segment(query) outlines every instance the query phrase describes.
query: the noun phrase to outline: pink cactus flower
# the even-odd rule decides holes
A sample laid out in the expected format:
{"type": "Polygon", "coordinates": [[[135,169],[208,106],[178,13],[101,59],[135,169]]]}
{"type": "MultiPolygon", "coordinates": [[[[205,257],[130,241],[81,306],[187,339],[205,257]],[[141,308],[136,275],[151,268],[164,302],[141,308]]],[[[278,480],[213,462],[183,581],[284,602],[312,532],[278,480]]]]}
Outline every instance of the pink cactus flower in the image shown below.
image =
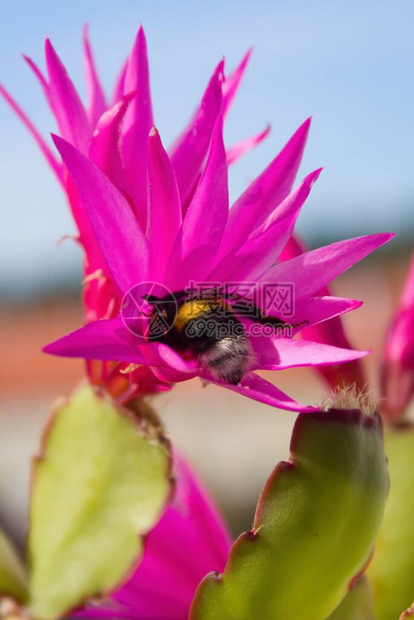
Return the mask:
{"type": "Polygon", "coordinates": [[[206,489],[185,461],[181,457],[176,459],[175,475],[177,482],[175,497],[157,526],[151,531],[146,540],[144,555],[138,567],[124,585],[113,594],[109,600],[94,606],[90,606],[75,615],[87,618],[110,618],[129,619],[168,618],[180,620],[188,617],[189,608],[198,585],[204,576],[212,571],[222,572],[226,564],[232,540],[227,528],[206,489]]]}
{"type": "MultiPolygon", "coordinates": [[[[215,126],[205,168],[189,206],[183,217],[172,167],[156,129],[150,132],[148,140],[149,183],[149,222],[155,222],[144,232],[129,203],[105,175],[88,159],[66,141],[55,137],[55,142],[87,210],[112,280],[125,298],[144,282],[156,282],[174,292],[181,291],[193,280],[214,287],[217,282],[256,283],[271,286],[289,283],[295,291],[295,307],[289,322],[294,326],[291,336],[299,332],[304,323],[311,326],[359,306],[358,301],[319,296],[318,292],[340,273],[390,239],[390,234],[375,235],[342,242],[304,254],[291,260],[276,264],[278,256],[290,237],[300,209],[320,171],[309,174],[301,184],[274,208],[274,176],[291,153],[292,143],[247,190],[229,212],[226,157],[222,137],[222,121],[220,116],[215,126]]],[[[197,376],[271,405],[293,410],[303,410],[304,406],[295,402],[253,371],[260,370],[277,370],[297,366],[340,363],[360,358],[364,353],[286,337],[254,335],[250,338],[251,364],[237,383],[219,380],[201,360],[201,356],[183,355],[165,342],[146,339],[143,335],[148,324],[137,316],[142,332],[127,325],[122,311],[116,318],[96,321],[46,347],[47,352],[59,355],[128,362],[138,369],[149,366],[160,381],[169,384],[197,376]]]]}
{"type": "MultiPolygon", "coordinates": [[[[53,137],[64,164],[58,162],[31,125],[31,130],[68,194],[86,257],[85,300],[87,325],[45,348],[48,353],[88,359],[91,381],[102,382],[122,403],[150,391],[168,390],[173,384],[196,376],[267,404],[295,411],[314,411],[289,397],[255,371],[280,370],[297,366],[322,366],[349,362],[360,358],[367,353],[293,338],[305,326],[310,328],[360,306],[361,302],[319,294],[334,278],[391,238],[389,234],[374,235],[336,243],[283,262],[277,260],[291,237],[298,214],[321,170],[311,171],[293,191],[293,186],[307,138],[310,121],[305,121],[278,155],[229,209],[228,164],[262,138],[263,134],[226,152],[223,141],[223,122],[246,66],[248,56],[228,79],[224,80],[223,61],[216,68],[192,122],[168,155],[153,124],[146,43],[141,27],[130,57],[116,88],[115,104],[107,111],[86,38],[86,53],[91,99],[88,113],[50,42],[46,43],[48,81],[30,60],[57,120],[61,136],[53,137]],[[234,311],[236,326],[242,330],[232,342],[222,337],[219,348],[195,351],[179,349],[165,338],[147,338],[149,320],[144,317],[163,319],[155,305],[139,309],[138,316],[125,316],[125,312],[153,292],[155,282],[155,297],[165,297],[156,291],[170,291],[174,296],[198,283],[211,290],[234,284],[247,290],[245,296],[251,301],[257,286],[262,294],[270,289],[274,298],[283,286],[291,296],[287,319],[278,316],[277,311],[259,305],[260,318],[290,327],[288,331],[266,333],[249,316],[242,318],[234,311]],[[134,319],[133,329],[126,319],[134,319]],[[96,359],[102,363],[96,372],[96,359]]],[[[14,102],[3,92],[28,126],[29,122],[14,102]]],[[[238,304],[225,300],[232,313],[238,304]]]]}
{"type": "MultiPolygon", "coordinates": [[[[140,26],[131,54],[121,71],[115,85],[112,102],[108,103],[98,76],[86,27],[83,40],[85,68],[89,105],[85,108],[74,85],[50,41],[46,40],[45,49],[47,78],[31,58],[24,57],[40,84],[59,129],[60,135],[87,156],[108,176],[130,203],[140,224],[145,227],[147,191],[147,137],[153,122],[146,41],[144,31],[140,26]]],[[[57,159],[45,140],[19,105],[1,84],[0,93],[27,127],[66,194],[78,231],[78,240],[85,252],[84,305],[86,322],[117,316],[121,300],[118,289],[112,281],[81,199],[65,166],[57,159]]],[[[249,51],[234,72],[225,79],[223,60],[215,69],[193,118],[171,149],[171,161],[174,168],[174,183],[178,185],[183,212],[187,207],[203,168],[214,124],[219,112],[226,116],[236,95],[250,57],[249,51]]],[[[125,401],[141,394],[170,389],[156,378],[149,367],[128,375],[119,372],[125,364],[87,360],[87,372],[93,384],[102,384],[115,396],[122,394],[125,401]]],[[[269,125],[264,131],[229,148],[227,152],[227,161],[229,165],[266,138],[270,130],[269,125]]]]}
{"type": "Polygon", "coordinates": [[[414,255],[413,255],[403,292],[397,309],[391,322],[385,343],[381,376],[381,387],[383,399],[381,405],[384,415],[391,421],[398,421],[404,414],[414,395],[414,255]]]}

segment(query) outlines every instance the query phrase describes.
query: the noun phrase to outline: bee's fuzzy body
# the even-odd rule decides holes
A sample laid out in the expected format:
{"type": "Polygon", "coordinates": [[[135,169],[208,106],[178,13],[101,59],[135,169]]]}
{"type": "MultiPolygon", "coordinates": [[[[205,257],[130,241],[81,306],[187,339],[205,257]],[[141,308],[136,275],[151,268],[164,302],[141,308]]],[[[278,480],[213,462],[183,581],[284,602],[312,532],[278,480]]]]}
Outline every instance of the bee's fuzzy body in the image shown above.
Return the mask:
{"type": "Polygon", "coordinates": [[[176,350],[189,353],[198,357],[201,366],[210,374],[212,379],[235,385],[239,383],[251,365],[254,359],[253,349],[242,324],[233,312],[230,305],[224,300],[214,305],[202,299],[192,298],[180,300],[180,293],[170,299],[166,298],[161,299],[149,298],[153,306],[152,316],[156,313],[163,316],[170,329],[159,335],[149,334],[150,339],[166,343],[176,350]]]}
{"type": "Polygon", "coordinates": [[[251,366],[254,360],[254,356],[251,344],[245,333],[244,335],[230,337],[221,339],[207,348],[205,352],[198,356],[202,365],[209,370],[213,378],[236,386],[242,379],[245,373],[251,366]]]}
{"type": "MultiPolygon", "coordinates": [[[[253,367],[255,359],[253,348],[242,323],[237,317],[237,311],[241,312],[240,298],[236,295],[226,295],[215,289],[210,290],[217,295],[213,302],[201,296],[189,295],[183,291],[160,298],[148,294],[145,298],[152,306],[150,317],[149,339],[166,343],[174,349],[198,357],[201,366],[208,372],[212,379],[235,385],[239,384],[247,371],[253,367]],[[165,323],[166,329],[155,329],[151,327],[153,319],[160,319],[165,323]]],[[[308,323],[308,320],[288,326],[281,318],[267,315],[252,305],[254,311],[254,321],[278,328],[293,328],[308,323]]]]}

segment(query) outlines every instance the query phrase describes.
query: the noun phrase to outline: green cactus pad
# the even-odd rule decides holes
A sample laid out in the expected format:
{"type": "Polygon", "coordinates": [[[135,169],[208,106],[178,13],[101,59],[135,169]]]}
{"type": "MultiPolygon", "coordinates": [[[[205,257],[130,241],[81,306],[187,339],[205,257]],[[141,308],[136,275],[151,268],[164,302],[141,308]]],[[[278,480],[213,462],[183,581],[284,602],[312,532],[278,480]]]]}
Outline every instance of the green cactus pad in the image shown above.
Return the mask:
{"type": "Polygon", "coordinates": [[[337,609],[333,613],[329,618],[329,620],[375,620],[374,611],[374,603],[372,589],[368,579],[362,578],[348,593],[337,609]]]}
{"type": "Polygon", "coordinates": [[[0,595],[4,595],[9,596],[15,600],[22,602],[26,601],[27,591],[27,578],[25,569],[13,545],[4,532],[0,530],[0,595]]]}
{"type": "Polygon", "coordinates": [[[84,386],[67,402],[58,407],[44,437],[42,454],[35,462],[30,517],[30,532],[28,549],[30,570],[29,609],[35,618],[50,620],[60,617],[90,598],[103,594],[114,588],[137,562],[143,547],[142,537],[156,524],[171,491],[169,446],[147,432],[145,421],[116,406],[113,402],[89,386],[84,386]]]}
{"type": "Polygon", "coordinates": [[[385,437],[386,441],[386,450],[389,461],[390,487],[390,493],[385,512],[384,519],[376,544],[375,554],[372,563],[369,568],[368,574],[373,586],[375,599],[376,620],[388,620],[398,618],[402,609],[410,607],[414,598],[414,425],[403,424],[399,426],[387,428],[385,437]]]}
{"type": "Polygon", "coordinates": [[[191,616],[192,620],[249,620],[256,618],[279,620],[326,620],[346,595],[352,580],[363,570],[370,558],[374,541],[380,527],[388,490],[388,477],[383,444],[382,426],[379,417],[366,415],[357,410],[332,410],[299,416],[293,431],[290,460],[279,464],[266,483],[258,503],[252,531],[242,534],[232,547],[226,568],[222,575],[210,574],[201,582],[192,605],[191,616]]]}

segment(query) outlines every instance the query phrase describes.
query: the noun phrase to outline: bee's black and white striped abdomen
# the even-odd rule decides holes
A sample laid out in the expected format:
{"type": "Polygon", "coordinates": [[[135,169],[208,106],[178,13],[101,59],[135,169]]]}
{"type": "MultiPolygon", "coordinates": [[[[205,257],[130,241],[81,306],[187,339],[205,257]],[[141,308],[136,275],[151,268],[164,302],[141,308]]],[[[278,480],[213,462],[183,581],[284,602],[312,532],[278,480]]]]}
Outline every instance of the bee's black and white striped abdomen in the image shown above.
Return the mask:
{"type": "Polygon", "coordinates": [[[239,383],[251,365],[254,358],[253,353],[252,346],[246,334],[235,337],[226,337],[210,345],[204,352],[199,355],[199,359],[201,363],[210,373],[214,379],[231,384],[235,385],[239,383]]]}

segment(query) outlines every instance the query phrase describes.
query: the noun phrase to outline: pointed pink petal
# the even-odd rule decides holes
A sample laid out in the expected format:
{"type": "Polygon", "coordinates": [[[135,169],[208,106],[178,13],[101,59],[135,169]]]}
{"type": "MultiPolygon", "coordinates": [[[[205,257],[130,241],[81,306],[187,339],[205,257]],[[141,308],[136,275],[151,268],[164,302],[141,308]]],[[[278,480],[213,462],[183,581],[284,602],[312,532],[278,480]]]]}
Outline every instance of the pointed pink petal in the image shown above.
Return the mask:
{"type": "Polygon", "coordinates": [[[302,340],[293,340],[290,338],[270,338],[264,336],[252,339],[257,356],[257,362],[254,368],[262,370],[282,370],[295,367],[306,366],[341,364],[365,357],[370,352],[344,349],[324,344],[302,340]]]}
{"type": "Polygon", "coordinates": [[[303,205],[320,174],[321,168],[308,175],[294,192],[289,195],[266,219],[258,228],[254,229],[236,255],[232,254],[224,259],[214,270],[212,278],[219,277],[223,280],[230,278],[234,281],[255,281],[261,277],[265,271],[273,265],[292,234],[295,223],[303,205]]]}
{"type": "MultiPolygon", "coordinates": [[[[280,262],[286,261],[301,255],[302,254],[307,251],[307,249],[304,244],[302,240],[300,240],[297,234],[292,235],[279,257],[280,262]]],[[[326,290],[324,293],[320,294],[326,294],[326,290]]]]}
{"type": "MultiPolygon", "coordinates": [[[[362,360],[358,359],[339,365],[318,366],[317,370],[332,390],[340,386],[349,386],[354,385],[361,390],[365,390],[368,383],[362,360]]],[[[340,315],[323,322],[307,327],[300,332],[300,337],[305,340],[310,341],[329,344],[346,349],[351,349],[352,347],[346,335],[340,315]]]]}
{"type": "Polygon", "coordinates": [[[385,361],[400,365],[402,368],[414,370],[414,257],[413,255],[404,287],[398,307],[393,317],[387,337],[384,355],[385,361]]]}
{"type": "MultiPolygon", "coordinates": [[[[252,239],[260,238],[273,228],[278,227],[293,214],[297,217],[301,207],[309,195],[310,191],[322,172],[322,168],[318,168],[307,175],[300,184],[297,189],[290,194],[283,202],[274,209],[261,225],[256,228],[249,237],[249,240],[252,239]]],[[[286,244],[286,240],[283,244],[283,248],[286,244]]]]}
{"type": "Polygon", "coordinates": [[[223,93],[223,116],[226,116],[231,106],[240,86],[241,81],[247,68],[253,49],[251,48],[245,55],[239,65],[225,80],[222,87],[223,93]]]}
{"type": "Polygon", "coordinates": [[[110,109],[102,115],[98,122],[92,138],[89,154],[90,158],[110,179],[119,189],[122,185],[124,169],[124,164],[122,154],[121,133],[122,123],[128,106],[137,93],[133,92],[124,97],[110,109]]]}
{"type": "Polygon", "coordinates": [[[318,408],[310,406],[306,406],[294,400],[284,393],[271,383],[256,374],[250,373],[243,378],[241,384],[235,386],[230,384],[216,383],[220,386],[262,403],[278,408],[291,411],[306,413],[311,413],[316,412],[318,408]]]}
{"type": "Polygon", "coordinates": [[[184,218],[182,232],[175,245],[169,263],[169,268],[166,278],[168,285],[174,290],[180,290],[186,287],[190,280],[195,278],[201,281],[205,278],[214,263],[228,215],[228,193],[226,157],[223,140],[223,120],[220,114],[217,120],[214,130],[206,165],[193,199],[184,218]]]}
{"type": "Polygon", "coordinates": [[[216,68],[203,96],[200,105],[188,127],[178,140],[171,151],[171,161],[177,178],[182,204],[186,208],[192,195],[208,150],[214,125],[222,105],[222,89],[224,61],[221,61],[216,68]]]}
{"type": "Polygon", "coordinates": [[[278,264],[267,272],[261,279],[262,282],[294,283],[295,291],[295,300],[299,301],[314,294],[332,281],[332,280],[369,254],[392,239],[395,234],[383,233],[341,241],[303,254],[295,258],[278,264]]]}
{"type": "MultiPolygon", "coordinates": [[[[78,230],[79,242],[85,251],[85,276],[95,272],[99,269],[103,270],[106,277],[109,277],[104,259],[86,209],[73,180],[64,166],[64,187],[76,226],[78,230]]],[[[110,299],[105,296],[104,288],[92,283],[84,292],[84,302],[88,298],[92,299],[96,294],[89,295],[93,290],[97,293],[97,297],[103,297],[102,302],[107,305],[110,299]]],[[[106,290],[117,291],[116,285],[111,280],[110,284],[105,285],[106,290]]],[[[93,308],[88,304],[89,309],[93,312],[97,311],[97,307],[93,308]]]]}
{"type": "Polygon", "coordinates": [[[148,172],[149,194],[149,209],[147,227],[147,235],[152,253],[151,261],[154,269],[153,276],[156,281],[162,281],[171,251],[182,223],[180,197],[177,183],[171,163],[167,154],[163,147],[158,131],[154,127],[150,133],[148,141],[148,172]]]}
{"type": "Polygon", "coordinates": [[[124,94],[137,90],[137,95],[131,103],[126,114],[122,129],[123,141],[123,152],[126,170],[125,175],[124,186],[133,203],[135,212],[144,231],[146,227],[147,209],[147,143],[149,132],[153,124],[147,46],[144,31],[140,26],[129,60],[125,76],[124,94]]]}
{"type": "Polygon", "coordinates": [[[265,170],[247,189],[235,203],[231,210],[220,253],[221,259],[239,249],[249,236],[272,212],[290,193],[300,164],[308,135],[310,123],[309,118],[297,131],[279,154],[265,170]]]}
{"type": "MultiPolygon", "coordinates": [[[[302,338],[305,331],[309,331],[316,328],[316,326],[320,327],[322,321],[325,326],[332,319],[340,315],[356,309],[362,305],[362,301],[330,296],[322,296],[304,300],[296,304],[294,315],[290,318],[285,320],[289,323],[297,324],[306,321],[309,327],[303,325],[293,331],[300,331],[302,338]]],[[[320,341],[329,344],[334,344],[343,348],[352,348],[339,342],[327,341],[320,341]]],[[[305,338],[311,341],[312,338],[305,338]]],[[[319,338],[314,340],[319,342],[319,338]]]]}
{"type": "Polygon", "coordinates": [[[115,84],[113,96],[113,105],[117,103],[124,96],[125,92],[125,80],[126,72],[128,67],[129,57],[124,63],[119,74],[115,84]]]}
{"type": "MultiPolygon", "coordinates": [[[[99,247],[98,248],[92,228],[84,206],[74,185],[72,179],[68,176],[66,171],[61,164],[57,164],[62,171],[62,183],[67,194],[73,216],[79,231],[79,240],[86,252],[89,272],[93,272],[104,264],[99,247]]],[[[54,114],[54,109],[49,86],[45,78],[40,70],[32,60],[26,56],[23,57],[34,73],[40,84],[53,114],[54,114]]]]}
{"type": "Polygon", "coordinates": [[[384,348],[381,375],[381,388],[383,399],[381,406],[384,413],[389,421],[397,421],[402,419],[414,395],[414,255],[413,255],[401,298],[388,330],[384,348]]]}
{"type": "Polygon", "coordinates": [[[122,293],[126,293],[134,285],[148,280],[148,244],[128,203],[122,195],[110,181],[94,164],[71,145],[58,137],[54,136],[55,143],[75,183],[89,216],[106,263],[114,281],[122,293]]]}
{"type": "Polygon", "coordinates": [[[0,93],[19,118],[29,131],[40,149],[43,155],[55,174],[59,182],[63,185],[63,170],[61,164],[58,162],[41,135],[22,109],[0,83],[0,93]]]}
{"type": "Polygon", "coordinates": [[[48,92],[49,87],[48,83],[44,75],[40,69],[33,60],[29,57],[23,54],[23,58],[28,65],[30,67],[41,86],[47,99],[49,100],[49,90],[48,92]]]}
{"type": "Polygon", "coordinates": [[[228,167],[234,163],[248,152],[260,144],[269,135],[271,128],[270,123],[262,132],[244,140],[233,146],[227,149],[227,159],[228,167]]]}
{"type": "Polygon", "coordinates": [[[88,33],[88,27],[86,24],[83,32],[84,58],[87,88],[89,100],[89,108],[88,112],[91,126],[94,127],[99,119],[105,111],[107,107],[104,92],[98,76],[91,48],[88,33]]]}
{"type": "MultiPolygon", "coordinates": [[[[355,384],[361,390],[366,390],[367,379],[363,364],[361,360],[355,360],[344,365],[322,366],[318,367],[318,371],[331,389],[335,389],[337,386],[342,385],[346,386],[355,384]]],[[[328,344],[339,347],[351,349],[353,348],[346,334],[342,320],[340,316],[334,317],[321,323],[314,324],[301,330],[300,337],[306,340],[328,344]]],[[[289,240],[279,258],[279,261],[285,261],[300,255],[306,251],[304,244],[299,240],[297,236],[292,236],[289,240]]],[[[323,287],[317,294],[324,296],[330,294],[327,287],[323,287]]]]}
{"type": "Polygon", "coordinates": [[[65,68],[49,40],[47,38],[45,46],[46,60],[49,79],[49,99],[52,110],[57,120],[61,136],[72,144],[84,154],[88,153],[91,136],[91,128],[86,112],[79,96],[65,68]]]}
{"type": "Polygon", "coordinates": [[[187,361],[178,353],[163,343],[154,342],[146,343],[143,339],[136,336],[126,328],[122,319],[118,318],[92,322],[44,347],[44,352],[58,356],[123,362],[141,364],[154,367],[154,370],[163,368],[180,374],[180,380],[185,380],[194,375],[195,361],[187,361]]]}
{"type": "MultiPolygon", "coordinates": [[[[138,344],[134,344],[134,337],[125,327],[119,317],[115,319],[103,320],[90,323],[44,347],[44,352],[58,356],[115,361],[121,361],[129,363],[146,364],[146,358],[141,351],[138,344]]],[[[138,337],[135,342],[139,343],[138,337]]]]}

